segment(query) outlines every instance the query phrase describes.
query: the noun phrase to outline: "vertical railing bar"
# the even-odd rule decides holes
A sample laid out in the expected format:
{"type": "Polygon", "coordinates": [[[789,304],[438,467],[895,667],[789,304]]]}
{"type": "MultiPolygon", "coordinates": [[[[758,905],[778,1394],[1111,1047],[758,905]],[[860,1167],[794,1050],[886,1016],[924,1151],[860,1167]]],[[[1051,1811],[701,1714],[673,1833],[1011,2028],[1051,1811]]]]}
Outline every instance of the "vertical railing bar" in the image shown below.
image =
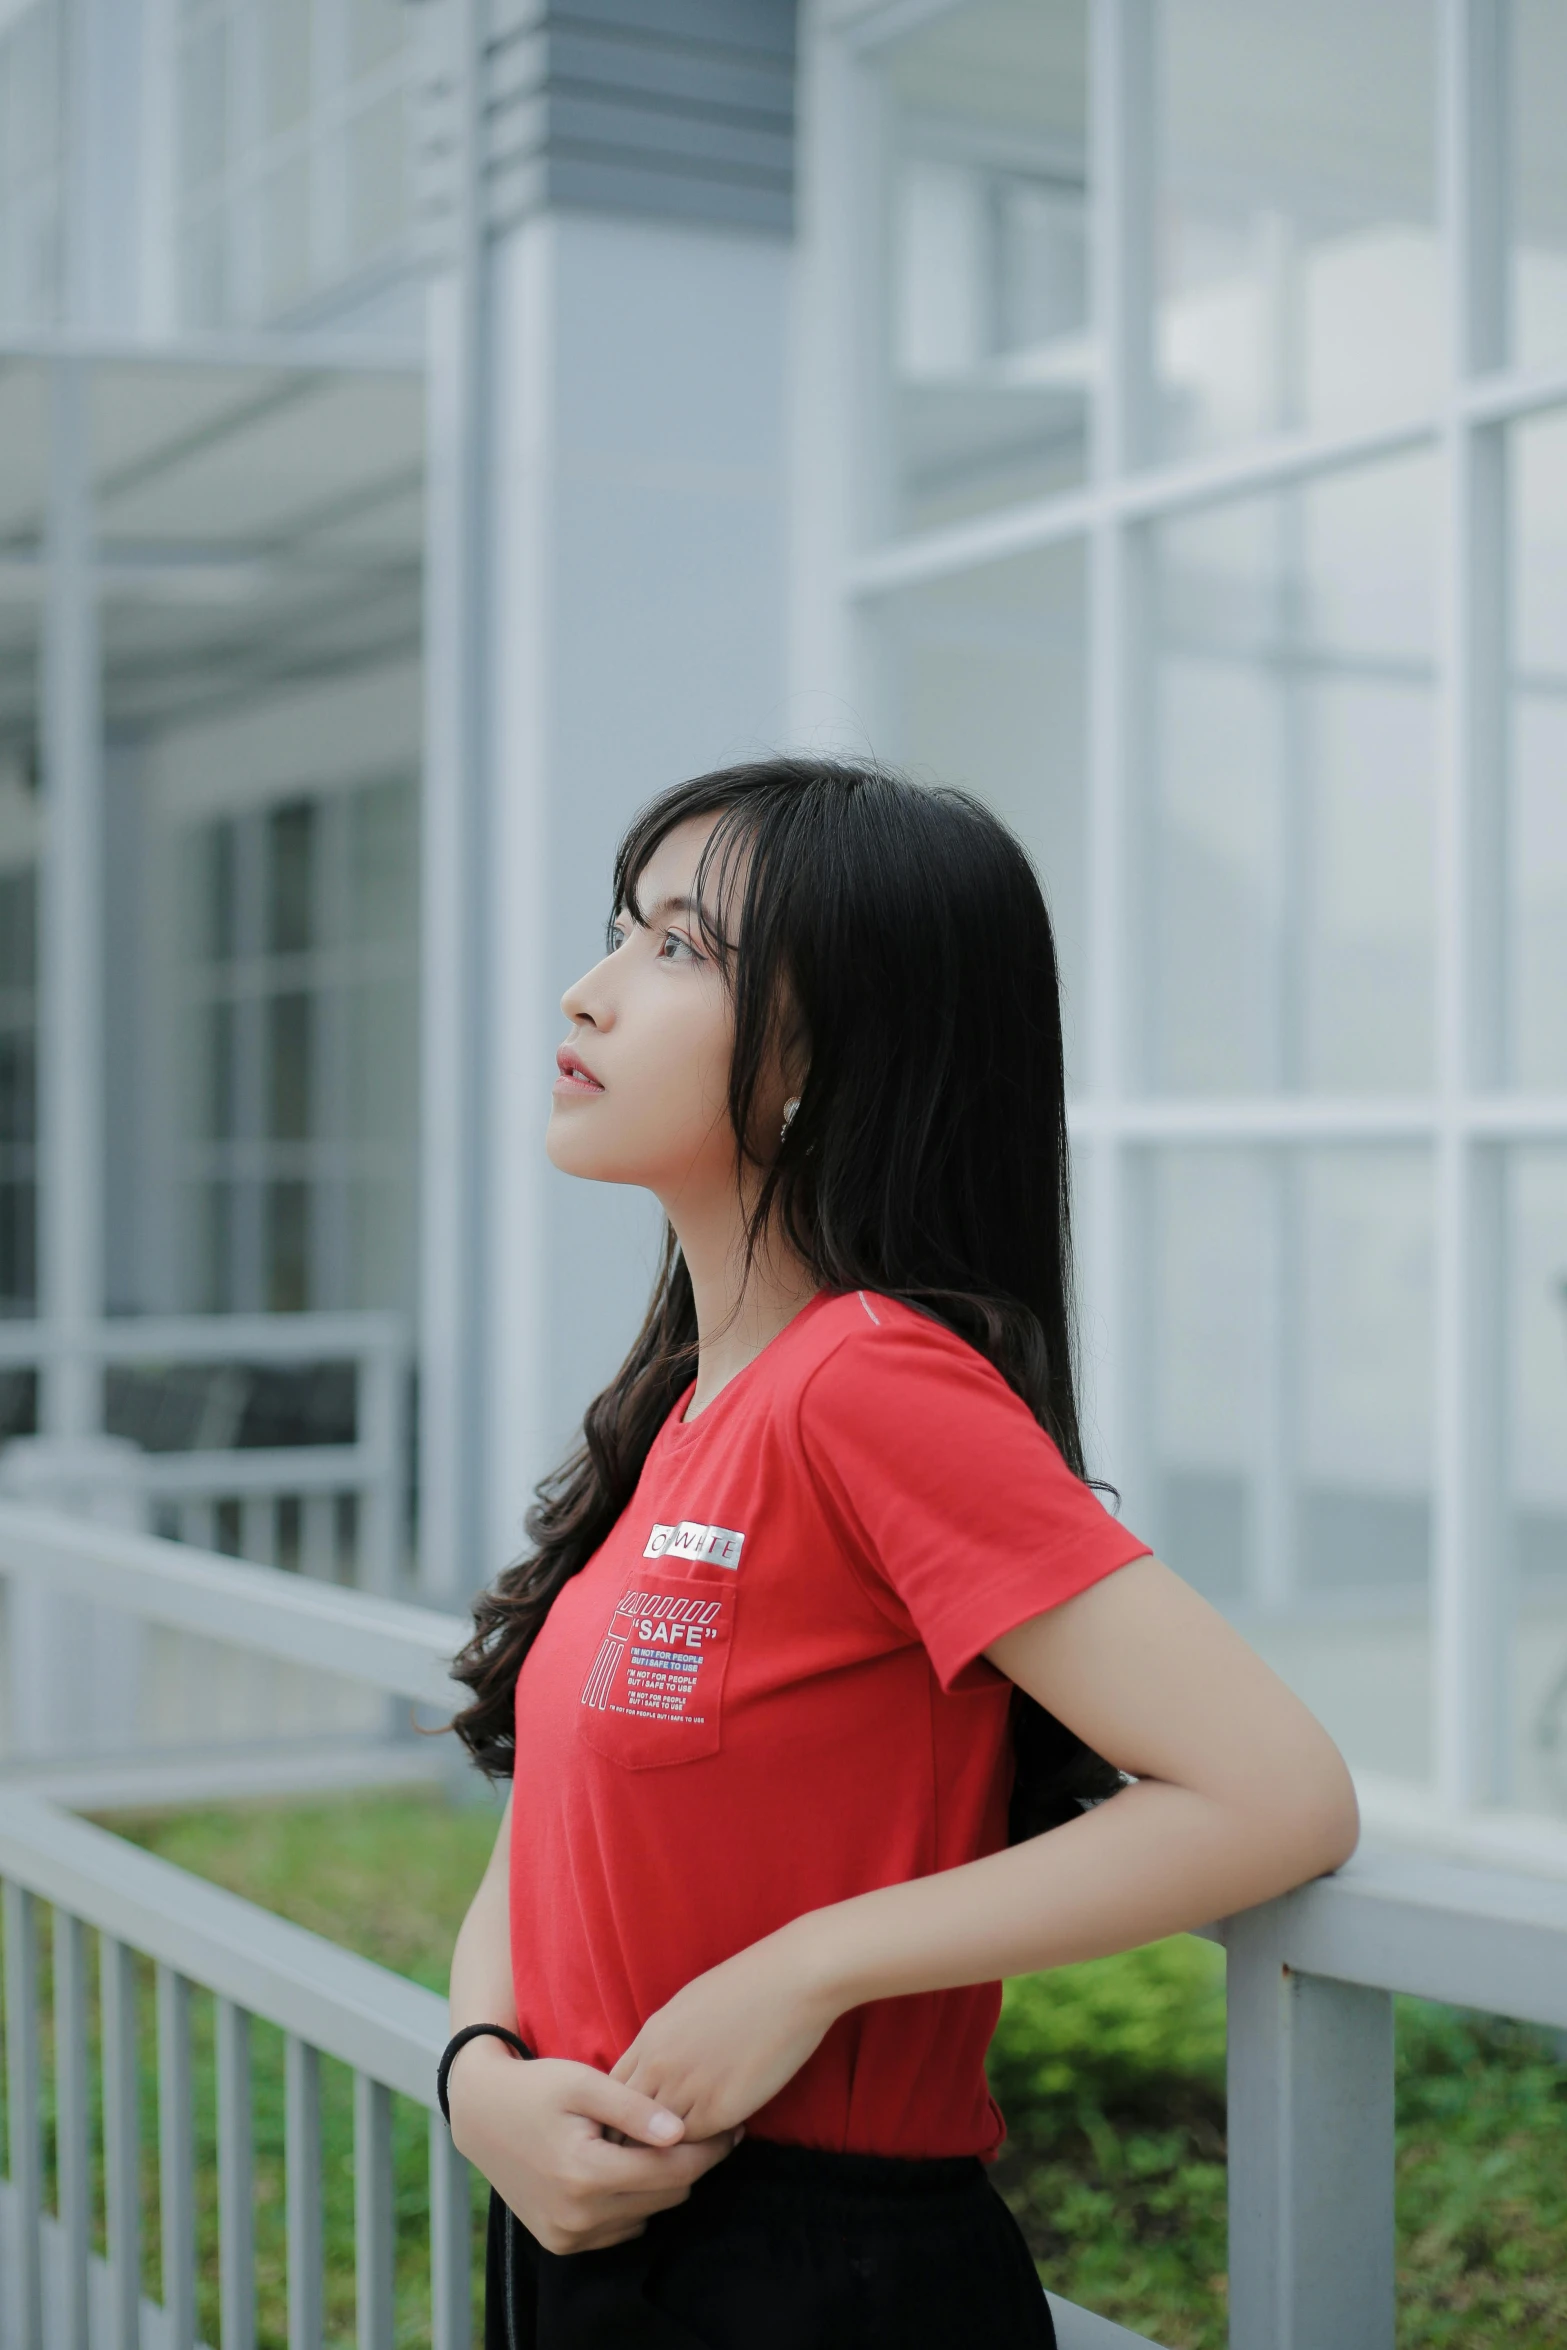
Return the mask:
{"type": "Polygon", "coordinates": [[[438,2113],[432,2113],[429,2120],[430,2190],[431,2350],[471,2350],[471,2323],[469,2166],[452,2144],[450,2133],[438,2113]]]}
{"type": "Polygon", "coordinates": [[[104,2163],[107,2256],[110,2281],[110,2342],[113,2350],[140,2350],[140,2190],[135,1969],[133,1953],[125,1943],[104,1933],[99,1940],[100,1992],[102,2032],[104,2163]]]}
{"type": "Polygon", "coordinates": [[[157,2002],[160,2209],[162,2241],[162,2281],[167,2350],[196,2350],[195,2152],[189,1982],[169,1966],[159,1965],[156,1976],[157,2002]]]}
{"type": "Polygon", "coordinates": [[[252,1563],[275,1566],[278,1554],[275,1497],[264,1492],[242,1496],[240,1507],[241,1526],[240,1541],[241,1555],[252,1563]]]}
{"type": "Polygon", "coordinates": [[[335,1570],[335,1536],[334,1503],[330,1495],[309,1494],[301,1499],[300,1572],[311,1580],[333,1581],[335,1570]]]}
{"type": "Polygon", "coordinates": [[[367,1349],[358,1359],[357,1443],[366,1471],[357,1490],[359,1500],[357,1582],[361,1589],[391,1597],[397,1590],[399,1463],[397,1438],[398,1364],[396,1356],[384,1345],[367,1349]]]}
{"type": "Polygon", "coordinates": [[[286,2205],[288,2336],[289,2350],[321,2350],[323,2339],[323,2293],[322,2172],[318,2050],[290,2034],[285,2039],[286,2143],[286,2205]]]}
{"type": "Polygon", "coordinates": [[[390,2091],[383,2085],[357,2069],[354,2076],[356,2322],[356,2350],[392,2350],[394,2306],[394,2221],[390,2091]]]}
{"type": "Polygon", "coordinates": [[[41,2263],[42,2160],[37,1919],[35,1896],[10,1880],[4,1882],[6,2037],[9,2161],[13,2224],[11,2278],[0,2278],[0,2291],[10,2290],[14,2338],[20,2350],[44,2350],[41,2263]]]}
{"type": "Polygon", "coordinates": [[[89,2134],[89,2085],[85,1931],[79,1919],[57,1908],[53,1916],[53,1953],[57,2171],[57,2210],[64,2265],[65,2286],[60,2350],[89,2350],[89,2265],[91,2250],[91,2180],[89,2134]]]}
{"type": "Polygon", "coordinates": [[[222,1998],[215,2000],[220,2256],[220,2317],[222,2350],[255,2350],[255,2280],[249,2014],[237,2004],[222,1998]]]}

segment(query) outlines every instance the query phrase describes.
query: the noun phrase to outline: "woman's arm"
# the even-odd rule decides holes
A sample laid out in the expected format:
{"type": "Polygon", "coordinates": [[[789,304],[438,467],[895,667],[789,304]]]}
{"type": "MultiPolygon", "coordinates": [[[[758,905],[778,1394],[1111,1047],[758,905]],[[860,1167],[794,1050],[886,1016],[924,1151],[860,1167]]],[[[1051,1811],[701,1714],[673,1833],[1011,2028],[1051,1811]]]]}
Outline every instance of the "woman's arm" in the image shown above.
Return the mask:
{"type": "MultiPolygon", "coordinates": [[[[559,2253],[602,2247],[641,2233],[650,2214],[687,2199],[693,2181],[729,2153],[734,2133],[710,2134],[706,2145],[681,2143],[683,2122],[648,2097],[585,2065],[554,2059],[520,2061],[497,2039],[485,2035],[459,2049],[448,2073],[448,2092],[453,2140],[547,2249],[559,2253]]],[[[496,2022],[516,2032],[511,1955],[509,1880],[510,1800],[490,1860],[455,1942],[450,1975],[450,2015],[453,2034],[473,2022],[496,2022]]]]}
{"type": "MultiPolygon", "coordinates": [[[[455,1942],[449,1977],[449,2006],[453,2033],[481,2020],[497,2023],[517,2032],[511,1960],[509,1906],[509,1855],[513,1799],[508,1798],[491,1855],[455,1942]]],[[[482,2044],[475,2042],[460,2052],[452,2067],[453,2079],[472,2051],[482,2044]]],[[[503,2051],[503,2043],[493,2042],[494,2047],[503,2051]]]]}
{"type": "Polygon", "coordinates": [[[649,2020],[613,2073],[684,2115],[690,2138],[744,2119],[789,2080],[839,2014],[872,2000],[995,1979],[1119,1951],[1251,1906],[1344,1862],[1358,1841],[1358,1815],[1350,1776],[1335,1746],[1307,1709],[1220,1615],[1161,1563],[1143,1557],[994,1642],[986,1653],[1002,1671],[1138,1783],[1064,1827],[973,1863],[812,1911],[695,1981],[649,2020]]]}

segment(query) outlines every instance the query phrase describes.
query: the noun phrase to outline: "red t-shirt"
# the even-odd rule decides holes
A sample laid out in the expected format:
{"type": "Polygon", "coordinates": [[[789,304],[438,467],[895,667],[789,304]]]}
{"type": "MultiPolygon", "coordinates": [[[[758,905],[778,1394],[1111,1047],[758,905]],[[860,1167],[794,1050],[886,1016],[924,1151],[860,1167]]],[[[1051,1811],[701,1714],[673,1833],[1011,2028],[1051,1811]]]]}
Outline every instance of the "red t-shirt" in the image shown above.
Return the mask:
{"type": "MultiPolygon", "coordinates": [[[[1011,1779],[1010,1684],[980,1653],[989,1642],[1147,1551],[1072,1473],[1026,1407],[978,1352],[933,1320],[873,1293],[820,1294],[689,1424],[683,1396],[652,1446],[635,1494],[604,1545],[558,1595],[519,1676],[510,1885],[518,2029],[534,2050],[610,2070],[646,2019],[691,1979],[799,1915],[874,1888],[955,1867],[1004,1846],[1011,1779]]],[[[997,1983],[869,2003],[840,2017],[800,2072],[747,2125],[756,2136],[829,2149],[920,2157],[993,2153],[1004,2131],[983,2071],[1000,1991],[997,1983]]]]}

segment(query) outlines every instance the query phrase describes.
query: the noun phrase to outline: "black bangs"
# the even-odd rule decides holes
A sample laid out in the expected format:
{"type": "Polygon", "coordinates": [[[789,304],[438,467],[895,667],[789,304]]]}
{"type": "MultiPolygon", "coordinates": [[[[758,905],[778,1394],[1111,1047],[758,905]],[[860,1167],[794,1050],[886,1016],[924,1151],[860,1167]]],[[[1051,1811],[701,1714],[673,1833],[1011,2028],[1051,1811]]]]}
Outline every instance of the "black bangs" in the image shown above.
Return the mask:
{"type": "Polygon", "coordinates": [[[614,867],[610,924],[621,910],[641,922],[640,886],[648,864],[666,838],[684,822],[709,816],[716,818],[693,877],[697,924],[706,947],[726,974],[733,970],[744,906],[736,894],[751,843],[754,815],[719,789],[725,779],[722,773],[676,786],[640,811],[620,844],[614,867]]]}

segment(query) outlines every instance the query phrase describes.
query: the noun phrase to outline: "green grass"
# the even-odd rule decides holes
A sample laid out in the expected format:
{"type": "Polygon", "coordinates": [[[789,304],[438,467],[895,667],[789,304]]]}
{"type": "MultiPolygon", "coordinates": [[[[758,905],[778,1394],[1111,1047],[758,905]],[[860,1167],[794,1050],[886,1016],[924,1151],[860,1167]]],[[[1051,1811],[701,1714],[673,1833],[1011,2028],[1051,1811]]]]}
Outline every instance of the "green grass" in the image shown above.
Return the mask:
{"type": "MultiPolygon", "coordinates": [[[[1186,1938],[1009,1985],[990,2070],[1010,2126],[996,2181],[1017,2211],[1049,2287],[1179,2350],[1221,2350],[1226,2338],[1223,1955],[1186,1938]]],[[[1519,2028],[1403,1999],[1398,2002],[1399,2350],[1557,2350],[1567,2339],[1567,2076],[1543,2040],[1519,2028]]],[[[145,1847],[441,1990],[452,1937],[496,1831],[492,1812],[453,1809],[436,1796],[396,1794],[323,1803],[242,1807],[110,1823],[145,1847]]],[[[281,2350],[283,2336],[281,2059],[276,2037],[257,2029],[256,2086],[261,2346],[281,2350]]],[[[330,2335],[346,2345],[353,2333],[351,2127],[346,2076],[324,2067],[330,2335]]],[[[429,2338],[422,2243],[425,2202],[423,2114],[399,2101],[396,2122],[400,2222],[399,2340],[411,2346],[429,2338]]],[[[209,2042],[200,2041],[199,2103],[204,2119],[203,2330],[213,2340],[216,2326],[209,2042]]],[[[149,2204],[149,2285],[155,2272],[156,2214],[149,2204]]]]}
{"type": "MultiPolygon", "coordinates": [[[[1011,2131],[997,2173],[1051,2288],[1177,2350],[1224,2350],[1226,2260],[1223,1954],[1185,1937],[1127,1955],[1009,1984],[989,2069],[1011,2131]]],[[[1401,1997],[1395,2001],[1399,2350],[1558,2350],[1567,2339],[1567,2072],[1543,2038],[1521,2027],[1401,1997]]]]}

